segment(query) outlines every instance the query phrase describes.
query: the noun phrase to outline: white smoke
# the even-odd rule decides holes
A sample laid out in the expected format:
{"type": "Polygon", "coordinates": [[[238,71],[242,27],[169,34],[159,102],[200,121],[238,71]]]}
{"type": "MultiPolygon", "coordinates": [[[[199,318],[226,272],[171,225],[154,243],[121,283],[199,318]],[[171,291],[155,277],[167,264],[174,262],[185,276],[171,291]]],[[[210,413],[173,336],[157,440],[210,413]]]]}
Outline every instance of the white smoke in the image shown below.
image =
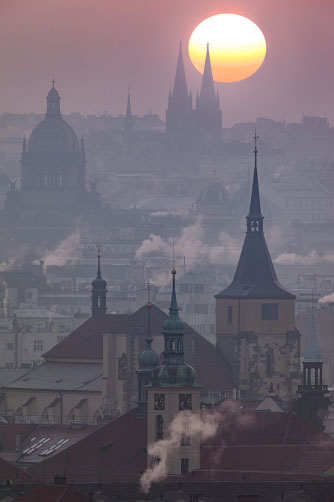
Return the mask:
{"type": "Polygon", "coordinates": [[[42,258],[44,270],[45,271],[47,266],[53,265],[58,266],[63,266],[70,263],[75,263],[79,258],[79,246],[81,234],[78,228],[74,233],[62,240],[58,246],[54,250],[50,251],[46,251],[42,258]]]}
{"type": "Polygon", "coordinates": [[[294,253],[290,253],[284,252],[274,259],[273,262],[280,265],[307,265],[322,264],[320,263],[327,264],[334,264],[334,255],[326,253],[324,254],[319,254],[316,250],[312,250],[311,252],[304,256],[294,253]]]}
{"type": "Polygon", "coordinates": [[[168,429],[169,435],[168,439],[160,440],[148,446],[148,454],[152,457],[160,459],[160,461],[149,468],[143,473],[140,479],[140,484],[144,493],[148,493],[152,484],[160,481],[166,477],[168,473],[168,463],[175,450],[179,448],[183,438],[187,437],[192,441],[197,439],[204,441],[216,435],[221,418],[221,414],[217,413],[201,412],[193,413],[189,411],[182,411],[175,416],[168,429]]]}
{"type": "Polygon", "coordinates": [[[334,291],[333,293],[326,295],[322,297],[317,301],[322,304],[327,303],[334,303],[334,291]]]}
{"type": "Polygon", "coordinates": [[[239,257],[241,247],[239,241],[235,239],[223,232],[219,236],[217,246],[211,246],[205,243],[205,236],[201,217],[197,217],[194,223],[188,226],[183,228],[181,234],[174,239],[170,238],[166,240],[155,234],[150,234],[149,238],[143,241],[136,253],[136,258],[140,260],[144,260],[154,255],[166,258],[165,262],[167,266],[165,272],[162,272],[160,267],[159,273],[150,279],[153,285],[165,286],[170,280],[169,270],[167,269],[171,262],[171,258],[174,242],[174,248],[176,257],[185,257],[187,269],[188,270],[201,263],[209,264],[236,263],[239,257]]]}
{"type": "Polygon", "coordinates": [[[188,219],[190,215],[191,214],[189,210],[185,209],[177,209],[173,210],[155,211],[150,213],[150,216],[155,217],[164,217],[175,216],[179,217],[184,220],[188,219]]]}

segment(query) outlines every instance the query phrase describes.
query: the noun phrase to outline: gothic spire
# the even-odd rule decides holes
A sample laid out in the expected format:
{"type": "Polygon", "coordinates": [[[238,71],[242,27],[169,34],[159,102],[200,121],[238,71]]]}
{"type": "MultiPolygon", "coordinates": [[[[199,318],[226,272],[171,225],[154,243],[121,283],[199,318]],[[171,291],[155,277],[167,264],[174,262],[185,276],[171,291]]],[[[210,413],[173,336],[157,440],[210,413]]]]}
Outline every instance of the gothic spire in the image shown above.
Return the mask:
{"type": "Polygon", "coordinates": [[[178,55],[176,71],[172,96],[173,100],[177,103],[181,104],[182,103],[186,103],[188,99],[188,94],[184,64],[183,58],[181,40],[179,46],[179,51],[178,55]]]}
{"type": "Polygon", "coordinates": [[[125,134],[129,137],[132,135],[133,131],[133,120],[131,106],[131,101],[130,92],[128,92],[127,100],[126,111],[124,126],[124,130],[125,134]]]}
{"type": "Polygon", "coordinates": [[[252,189],[251,199],[249,212],[247,217],[252,218],[257,217],[255,218],[263,217],[261,211],[260,197],[259,192],[258,176],[257,165],[257,157],[258,153],[257,146],[257,141],[258,137],[255,130],[254,142],[255,140],[254,157],[254,169],[252,189]]]}
{"type": "Polygon", "coordinates": [[[216,95],[215,91],[212,71],[210,55],[209,44],[207,44],[206,56],[203,74],[201,87],[200,94],[200,101],[209,101],[216,102],[216,95]]]}

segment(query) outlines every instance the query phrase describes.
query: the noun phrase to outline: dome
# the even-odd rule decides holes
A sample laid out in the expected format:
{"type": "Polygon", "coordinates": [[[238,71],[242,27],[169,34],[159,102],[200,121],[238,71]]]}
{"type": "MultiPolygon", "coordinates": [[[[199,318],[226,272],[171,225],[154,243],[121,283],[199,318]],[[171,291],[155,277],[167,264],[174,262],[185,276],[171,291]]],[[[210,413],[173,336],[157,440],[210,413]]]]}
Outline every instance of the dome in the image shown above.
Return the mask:
{"type": "Polygon", "coordinates": [[[196,373],[194,369],[189,365],[185,363],[172,365],[172,364],[165,365],[161,365],[154,368],[152,376],[152,381],[153,385],[169,387],[185,387],[189,386],[191,387],[195,385],[196,373]]]}
{"type": "Polygon", "coordinates": [[[61,117],[60,102],[60,96],[57,90],[55,88],[53,79],[52,87],[47,96],[47,109],[45,117],[34,129],[30,137],[28,144],[28,152],[33,153],[79,153],[79,142],[76,134],[70,125],[65,122],[61,117]]]}
{"type": "Polygon", "coordinates": [[[140,368],[141,369],[146,369],[150,370],[159,365],[160,362],[158,354],[150,348],[147,348],[139,354],[138,360],[140,368]]]}
{"type": "Polygon", "coordinates": [[[198,199],[197,204],[204,206],[216,205],[230,206],[231,202],[229,193],[216,181],[212,181],[211,183],[204,188],[200,194],[198,199]]]}
{"type": "Polygon", "coordinates": [[[28,152],[33,153],[79,153],[79,142],[76,134],[70,125],[65,122],[61,117],[50,117],[46,116],[34,129],[30,137],[28,144],[28,152]]]}

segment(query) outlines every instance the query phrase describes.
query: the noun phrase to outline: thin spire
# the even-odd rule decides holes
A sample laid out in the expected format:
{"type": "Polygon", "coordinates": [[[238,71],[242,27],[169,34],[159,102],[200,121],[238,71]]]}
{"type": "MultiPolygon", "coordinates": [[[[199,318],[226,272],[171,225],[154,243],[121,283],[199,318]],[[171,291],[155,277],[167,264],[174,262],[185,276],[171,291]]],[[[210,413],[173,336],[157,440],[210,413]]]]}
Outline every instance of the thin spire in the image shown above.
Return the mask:
{"type": "Polygon", "coordinates": [[[52,84],[52,88],[55,88],[55,79],[53,74],[52,84]]]}
{"type": "Polygon", "coordinates": [[[146,350],[151,350],[151,345],[153,341],[153,339],[151,331],[151,317],[150,313],[152,305],[150,301],[148,301],[146,305],[147,309],[147,328],[145,342],[146,340],[146,350]]]}
{"type": "Polygon", "coordinates": [[[212,71],[210,55],[209,43],[207,43],[207,48],[204,68],[201,87],[200,94],[200,100],[211,101],[216,101],[216,95],[215,91],[212,71]]]}
{"type": "Polygon", "coordinates": [[[100,244],[97,244],[97,256],[98,262],[97,277],[100,278],[101,276],[101,269],[100,265],[101,253],[101,249],[100,244]]]}
{"type": "Polygon", "coordinates": [[[128,91],[127,102],[126,113],[126,117],[128,118],[132,117],[131,106],[131,102],[130,91],[128,91]]]}
{"type": "Polygon", "coordinates": [[[171,272],[172,276],[172,290],[171,301],[169,311],[170,315],[177,315],[178,317],[178,309],[176,295],[176,284],[175,277],[177,272],[173,265],[173,268],[171,272]]]}
{"type": "Polygon", "coordinates": [[[178,104],[182,103],[186,103],[188,100],[188,93],[186,79],[184,64],[182,50],[181,40],[179,44],[179,49],[177,63],[176,71],[173,90],[172,97],[178,104]]]}
{"type": "Polygon", "coordinates": [[[257,165],[257,156],[258,152],[257,147],[257,141],[258,137],[255,129],[254,141],[255,145],[254,152],[254,169],[252,190],[249,213],[247,217],[250,218],[262,218],[260,199],[259,190],[258,178],[257,165]]]}

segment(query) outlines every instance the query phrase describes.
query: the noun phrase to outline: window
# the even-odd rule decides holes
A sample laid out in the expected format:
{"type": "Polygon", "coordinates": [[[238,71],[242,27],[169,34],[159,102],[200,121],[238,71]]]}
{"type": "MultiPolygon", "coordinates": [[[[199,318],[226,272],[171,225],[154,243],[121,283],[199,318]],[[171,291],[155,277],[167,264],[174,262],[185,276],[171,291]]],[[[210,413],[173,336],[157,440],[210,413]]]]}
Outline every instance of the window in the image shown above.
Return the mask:
{"type": "Polygon", "coordinates": [[[191,410],[192,408],[192,394],[179,394],[179,410],[191,410]]]}
{"type": "Polygon", "coordinates": [[[278,320],[278,304],[276,303],[264,303],[266,304],[262,304],[262,320],[278,320]]]}
{"type": "Polygon", "coordinates": [[[187,458],[181,458],[181,475],[184,475],[188,473],[189,471],[189,459],[187,458]]]}
{"type": "Polygon", "coordinates": [[[43,340],[34,340],[34,349],[32,350],[37,351],[43,351],[43,340]]]}
{"type": "Polygon", "coordinates": [[[157,410],[164,410],[165,408],[165,395],[160,393],[158,394],[154,394],[154,409],[157,410]]]}
{"type": "Polygon", "coordinates": [[[163,419],[162,415],[158,415],[156,418],[156,441],[164,439],[163,438],[163,419]]]}
{"type": "Polygon", "coordinates": [[[233,316],[232,318],[233,312],[233,308],[232,306],[228,306],[227,310],[228,324],[232,324],[232,322],[233,316]]]}
{"type": "Polygon", "coordinates": [[[8,351],[12,351],[13,349],[13,344],[14,343],[11,342],[7,343],[7,349],[8,351]]]}
{"type": "Polygon", "coordinates": [[[32,299],[32,292],[31,291],[27,291],[26,294],[26,298],[28,299],[32,299]]]}

